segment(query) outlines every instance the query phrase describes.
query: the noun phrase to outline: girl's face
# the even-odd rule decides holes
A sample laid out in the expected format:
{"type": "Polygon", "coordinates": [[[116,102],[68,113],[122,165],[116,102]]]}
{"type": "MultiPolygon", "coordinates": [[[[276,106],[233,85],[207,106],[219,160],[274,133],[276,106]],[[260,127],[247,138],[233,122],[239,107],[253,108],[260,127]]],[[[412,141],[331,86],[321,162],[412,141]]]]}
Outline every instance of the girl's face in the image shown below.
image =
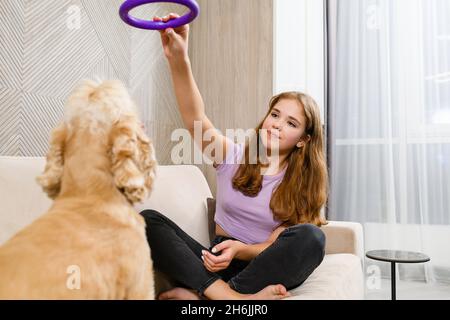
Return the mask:
{"type": "Polygon", "coordinates": [[[277,148],[281,154],[290,152],[293,148],[305,146],[304,145],[307,139],[303,138],[306,127],[306,118],[303,107],[297,100],[291,99],[282,99],[274,106],[262,125],[261,139],[263,144],[267,149],[277,148]],[[275,146],[278,141],[278,148],[275,146]],[[265,130],[267,130],[267,134],[265,134],[265,130]]]}

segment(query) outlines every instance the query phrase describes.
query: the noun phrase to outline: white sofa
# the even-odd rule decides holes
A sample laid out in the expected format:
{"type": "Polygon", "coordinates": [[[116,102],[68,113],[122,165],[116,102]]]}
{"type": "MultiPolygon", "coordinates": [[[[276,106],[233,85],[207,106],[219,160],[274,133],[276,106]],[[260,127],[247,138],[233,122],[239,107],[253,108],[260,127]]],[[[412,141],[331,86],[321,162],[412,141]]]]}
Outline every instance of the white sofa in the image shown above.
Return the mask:
{"type": "MultiPolygon", "coordinates": [[[[358,223],[340,222],[331,222],[322,229],[326,235],[326,255],[322,263],[301,286],[291,291],[291,299],[364,299],[364,294],[362,226],[358,223]]],[[[212,196],[208,185],[201,171],[196,166],[158,166],[157,177],[151,197],[144,203],[135,207],[139,211],[149,208],[154,209],[163,213],[173,220],[197,240],[205,246],[209,246],[207,199],[212,196]]],[[[51,202],[40,189],[35,181],[35,177],[42,172],[45,162],[45,158],[0,157],[0,244],[7,240],[20,229],[30,223],[49,208],[51,202]]],[[[168,285],[166,281],[157,279],[157,283],[168,285]]]]}

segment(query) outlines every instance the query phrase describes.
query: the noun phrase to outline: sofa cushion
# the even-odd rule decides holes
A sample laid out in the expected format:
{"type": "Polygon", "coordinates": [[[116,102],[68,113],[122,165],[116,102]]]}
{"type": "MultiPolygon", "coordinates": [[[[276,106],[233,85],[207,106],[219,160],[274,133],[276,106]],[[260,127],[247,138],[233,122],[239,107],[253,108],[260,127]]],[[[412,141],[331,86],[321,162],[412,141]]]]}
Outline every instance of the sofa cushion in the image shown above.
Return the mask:
{"type": "MultiPolygon", "coordinates": [[[[207,206],[206,199],[211,197],[211,192],[202,172],[196,166],[157,166],[156,180],[150,197],[142,203],[136,204],[135,208],[138,212],[147,209],[154,209],[164,214],[174,221],[197,240],[205,246],[209,246],[209,237],[207,227],[207,206]]],[[[34,179],[44,171],[46,161],[44,157],[0,157],[0,245],[20,230],[31,223],[48,210],[52,203],[34,179]]]]}
{"type": "Polygon", "coordinates": [[[209,198],[207,199],[208,217],[208,224],[209,238],[211,243],[212,243],[215,237],[215,228],[216,224],[214,220],[216,208],[216,199],[214,198],[209,198]]]}
{"type": "Polygon", "coordinates": [[[41,157],[36,158],[18,157],[0,157],[0,244],[5,242],[21,229],[32,222],[47,211],[50,207],[52,202],[42,190],[35,180],[36,177],[44,171],[45,165],[45,158],[41,157]]]}
{"type": "Polygon", "coordinates": [[[146,209],[152,209],[158,211],[172,220],[186,232],[205,247],[209,247],[210,241],[208,231],[208,222],[207,199],[212,197],[208,184],[203,174],[197,166],[157,166],[156,178],[151,195],[148,199],[141,203],[135,205],[135,209],[139,212],[146,209]]]}
{"type": "Polygon", "coordinates": [[[290,291],[291,295],[288,299],[295,300],[332,300],[355,299],[364,299],[364,282],[361,261],[356,255],[350,254],[330,254],[325,256],[323,261],[319,267],[314,270],[314,271],[302,285],[297,288],[290,291]]]}

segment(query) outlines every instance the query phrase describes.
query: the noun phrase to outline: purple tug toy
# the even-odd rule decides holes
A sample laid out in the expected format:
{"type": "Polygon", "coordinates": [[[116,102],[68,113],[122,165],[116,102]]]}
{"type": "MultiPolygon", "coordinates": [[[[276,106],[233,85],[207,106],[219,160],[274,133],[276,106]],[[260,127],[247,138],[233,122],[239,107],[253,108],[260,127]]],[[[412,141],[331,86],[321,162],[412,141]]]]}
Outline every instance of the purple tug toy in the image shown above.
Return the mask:
{"type": "Polygon", "coordinates": [[[153,30],[163,30],[169,28],[176,28],[189,23],[195,19],[198,15],[200,10],[199,6],[195,0],[126,0],[121,6],[119,12],[121,19],[126,23],[134,27],[142,29],[153,30]],[[178,18],[165,23],[161,21],[150,21],[138,19],[130,15],[129,12],[133,9],[139,6],[150,3],[154,3],[157,2],[166,2],[175,3],[186,6],[190,9],[189,13],[178,18]]]}

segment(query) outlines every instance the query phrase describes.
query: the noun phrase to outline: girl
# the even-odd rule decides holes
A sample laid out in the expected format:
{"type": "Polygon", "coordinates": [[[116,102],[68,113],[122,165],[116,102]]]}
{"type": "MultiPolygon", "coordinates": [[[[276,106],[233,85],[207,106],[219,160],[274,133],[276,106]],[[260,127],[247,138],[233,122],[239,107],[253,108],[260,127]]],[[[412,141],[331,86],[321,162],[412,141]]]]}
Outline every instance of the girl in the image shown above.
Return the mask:
{"type": "MultiPolygon", "coordinates": [[[[194,121],[200,121],[203,132],[211,129],[214,137],[213,142],[222,149],[223,159],[213,159],[217,174],[216,237],[210,250],[202,246],[162,214],[152,210],[146,210],[141,213],[147,222],[147,235],[155,268],[190,289],[176,288],[161,294],[158,299],[196,299],[203,297],[210,299],[281,299],[289,296],[288,291],[302,284],[322,261],[324,256],[325,236],[319,227],[327,222],[319,215],[327,197],[327,173],[323,150],[323,137],[318,108],[313,99],[306,95],[294,92],[280,94],[272,98],[268,114],[256,129],[256,138],[264,146],[256,149],[257,162],[250,163],[250,144],[243,145],[235,143],[218,132],[205,114],[204,104],[192,74],[188,53],[189,25],[160,31],[164,53],[169,63],[180,112],[186,127],[194,138],[194,121]],[[267,155],[263,160],[262,153],[267,155]]],[[[179,16],[175,14],[162,18],[155,17],[154,21],[166,22],[179,16]]],[[[204,151],[212,141],[201,141],[199,146],[204,151]]]]}

